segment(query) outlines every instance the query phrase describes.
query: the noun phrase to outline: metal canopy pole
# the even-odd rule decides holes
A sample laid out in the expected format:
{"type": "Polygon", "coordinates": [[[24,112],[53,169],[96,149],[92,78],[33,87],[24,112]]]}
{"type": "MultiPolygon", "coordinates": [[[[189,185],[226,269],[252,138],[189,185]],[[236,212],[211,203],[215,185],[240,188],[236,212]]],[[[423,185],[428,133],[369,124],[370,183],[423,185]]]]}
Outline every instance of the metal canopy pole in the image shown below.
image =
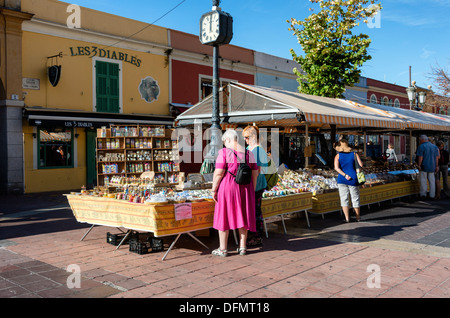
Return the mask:
{"type": "Polygon", "coordinates": [[[410,128],[409,135],[410,151],[410,163],[412,166],[413,160],[413,142],[412,131],[410,128]]]}
{"type": "MultiPolygon", "coordinates": [[[[307,146],[308,148],[309,146],[309,128],[308,124],[305,124],[305,151],[307,146]]],[[[308,168],[309,164],[309,157],[305,156],[305,168],[308,168]]]]}

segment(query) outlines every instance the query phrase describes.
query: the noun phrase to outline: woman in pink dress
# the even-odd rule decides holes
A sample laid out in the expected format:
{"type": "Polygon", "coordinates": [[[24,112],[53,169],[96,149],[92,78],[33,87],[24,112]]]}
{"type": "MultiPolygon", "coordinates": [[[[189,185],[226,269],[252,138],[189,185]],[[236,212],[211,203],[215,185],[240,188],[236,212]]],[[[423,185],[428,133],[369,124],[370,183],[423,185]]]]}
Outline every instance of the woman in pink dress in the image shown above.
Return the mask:
{"type": "Polygon", "coordinates": [[[222,141],[226,147],[219,151],[216,161],[212,190],[216,201],[213,226],[219,233],[219,248],[212,252],[213,255],[222,256],[228,256],[227,246],[229,230],[239,229],[239,247],[237,250],[240,255],[246,255],[246,243],[248,230],[256,232],[255,207],[255,192],[256,182],[258,175],[258,167],[251,151],[246,151],[243,145],[239,145],[237,132],[233,130],[228,130],[223,134],[222,141]],[[246,160],[252,171],[252,181],[246,185],[240,185],[235,182],[235,177],[239,164],[244,161],[244,151],[246,154],[246,160]]]}

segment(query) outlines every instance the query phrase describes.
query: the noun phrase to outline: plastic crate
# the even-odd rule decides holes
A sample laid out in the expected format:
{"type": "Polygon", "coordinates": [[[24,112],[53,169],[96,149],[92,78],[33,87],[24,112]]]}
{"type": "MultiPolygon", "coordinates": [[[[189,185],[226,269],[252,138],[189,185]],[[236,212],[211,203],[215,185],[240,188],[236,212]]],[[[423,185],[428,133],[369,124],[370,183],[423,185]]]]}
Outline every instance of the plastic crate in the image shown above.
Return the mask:
{"type": "Polygon", "coordinates": [[[162,239],[152,238],[151,239],[152,252],[160,252],[164,250],[163,240],[162,239]]]}
{"type": "MultiPolygon", "coordinates": [[[[107,232],[107,236],[106,241],[107,243],[116,246],[118,246],[123,239],[127,234],[128,233],[112,234],[109,232],[107,232]]],[[[137,238],[139,234],[134,232],[133,232],[129,234],[127,238],[122,244],[128,244],[128,242],[132,239],[133,239],[137,238]]]]}
{"type": "Polygon", "coordinates": [[[141,255],[147,254],[151,252],[151,244],[149,241],[145,241],[141,242],[137,240],[133,239],[134,240],[130,240],[129,245],[129,251],[141,255]]]}
{"type": "Polygon", "coordinates": [[[163,241],[162,239],[157,239],[152,237],[148,237],[146,240],[138,239],[133,239],[129,241],[129,251],[137,254],[142,255],[150,253],[160,252],[164,250],[163,241]]]}

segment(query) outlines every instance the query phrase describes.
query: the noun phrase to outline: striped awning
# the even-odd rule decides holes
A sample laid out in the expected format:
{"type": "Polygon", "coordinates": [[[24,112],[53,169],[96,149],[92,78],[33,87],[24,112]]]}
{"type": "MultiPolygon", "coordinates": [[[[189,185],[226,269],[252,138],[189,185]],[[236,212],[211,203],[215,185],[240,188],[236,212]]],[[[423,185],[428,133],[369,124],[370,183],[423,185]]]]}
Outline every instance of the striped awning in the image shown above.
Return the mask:
{"type": "MultiPolygon", "coordinates": [[[[277,126],[290,127],[305,124],[314,126],[329,125],[334,125],[338,128],[376,128],[398,130],[412,129],[446,131],[450,131],[450,120],[445,116],[426,113],[380,105],[366,104],[340,99],[315,96],[277,89],[249,85],[238,83],[231,83],[228,87],[228,98],[224,98],[222,91],[219,100],[221,123],[233,124],[254,123],[261,126],[277,126]],[[226,100],[226,106],[222,103],[226,100]]],[[[210,96],[203,101],[193,106],[176,118],[177,125],[190,125],[199,120],[205,123],[211,123],[212,105],[212,98],[210,96]]]]}

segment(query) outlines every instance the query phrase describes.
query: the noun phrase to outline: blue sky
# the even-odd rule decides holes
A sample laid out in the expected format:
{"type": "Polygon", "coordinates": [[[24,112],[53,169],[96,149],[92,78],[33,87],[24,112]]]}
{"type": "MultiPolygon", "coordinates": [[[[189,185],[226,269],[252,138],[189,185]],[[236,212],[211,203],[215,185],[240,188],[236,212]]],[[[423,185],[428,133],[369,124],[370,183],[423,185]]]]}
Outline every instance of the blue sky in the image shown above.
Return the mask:
{"type": "MultiPolygon", "coordinates": [[[[372,40],[370,48],[371,60],[365,63],[362,69],[362,76],[368,77],[408,87],[409,77],[409,66],[412,66],[412,78],[420,86],[435,85],[430,77],[431,67],[439,65],[445,69],[450,70],[450,0],[380,0],[383,9],[379,18],[380,25],[371,28],[365,24],[360,25],[356,31],[368,34],[372,40]]],[[[285,58],[292,58],[289,51],[292,47],[299,54],[303,53],[296,37],[288,30],[289,24],[285,21],[294,18],[301,20],[310,15],[309,8],[313,5],[307,0],[286,0],[282,1],[266,0],[221,0],[221,9],[231,14],[234,20],[234,36],[231,44],[285,58]]],[[[155,23],[157,25],[193,34],[198,34],[200,18],[202,14],[211,10],[212,4],[211,0],[100,0],[74,0],[74,4],[145,22],[152,23],[178,5],[176,9],[155,23]]]]}

